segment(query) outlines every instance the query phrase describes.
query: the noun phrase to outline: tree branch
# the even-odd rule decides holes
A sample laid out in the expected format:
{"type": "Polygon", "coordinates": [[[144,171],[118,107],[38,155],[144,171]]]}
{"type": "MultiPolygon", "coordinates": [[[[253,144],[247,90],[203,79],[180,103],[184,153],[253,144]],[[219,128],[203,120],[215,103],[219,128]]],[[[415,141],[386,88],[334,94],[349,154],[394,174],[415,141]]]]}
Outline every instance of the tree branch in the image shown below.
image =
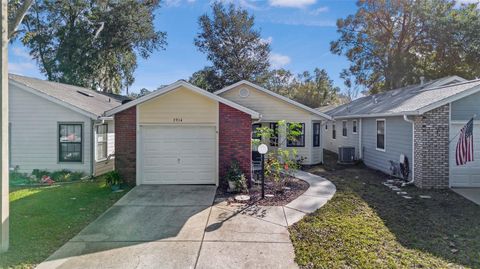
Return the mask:
{"type": "Polygon", "coordinates": [[[8,29],[8,39],[11,39],[17,31],[18,26],[20,25],[28,10],[32,5],[34,1],[35,0],[25,0],[21,6],[16,10],[16,13],[13,20],[9,22],[8,29]]]}

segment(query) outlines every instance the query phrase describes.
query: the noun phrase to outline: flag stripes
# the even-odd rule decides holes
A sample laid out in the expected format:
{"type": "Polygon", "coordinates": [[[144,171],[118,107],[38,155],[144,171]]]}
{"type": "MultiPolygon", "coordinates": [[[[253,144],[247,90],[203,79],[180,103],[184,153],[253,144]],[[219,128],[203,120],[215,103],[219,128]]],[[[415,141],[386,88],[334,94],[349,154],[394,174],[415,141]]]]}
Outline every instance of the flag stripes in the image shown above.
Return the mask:
{"type": "Polygon", "coordinates": [[[456,148],[456,162],[457,166],[459,165],[463,165],[474,160],[473,136],[473,118],[461,129],[460,133],[456,148]]]}

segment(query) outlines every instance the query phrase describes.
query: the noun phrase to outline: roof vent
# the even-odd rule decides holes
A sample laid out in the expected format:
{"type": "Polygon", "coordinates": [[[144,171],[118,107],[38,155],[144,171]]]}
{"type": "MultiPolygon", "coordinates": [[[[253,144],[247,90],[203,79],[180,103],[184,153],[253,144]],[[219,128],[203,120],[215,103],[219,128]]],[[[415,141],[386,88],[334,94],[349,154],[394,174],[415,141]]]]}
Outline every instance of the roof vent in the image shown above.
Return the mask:
{"type": "Polygon", "coordinates": [[[420,78],[420,84],[422,87],[425,83],[425,78],[426,77],[422,76],[420,78]]]}
{"type": "Polygon", "coordinates": [[[93,95],[92,94],[81,91],[77,91],[78,93],[88,97],[93,97],[93,95]]]}

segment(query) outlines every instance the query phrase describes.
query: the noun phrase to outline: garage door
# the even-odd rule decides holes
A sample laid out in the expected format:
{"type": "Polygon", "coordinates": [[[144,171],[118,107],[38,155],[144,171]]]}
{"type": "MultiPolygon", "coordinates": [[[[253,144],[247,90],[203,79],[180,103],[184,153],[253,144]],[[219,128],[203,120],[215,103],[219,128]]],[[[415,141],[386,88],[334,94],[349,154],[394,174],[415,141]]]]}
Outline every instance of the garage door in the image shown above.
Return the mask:
{"type": "Polygon", "coordinates": [[[141,184],[215,184],[216,173],[216,136],[215,127],[209,126],[141,126],[141,156],[142,160],[140,168],[141,180],[141,184]]]}
{"type": "Polygon", "coordinates": [[[473,133],[474,133],[474,161],[461,166],[457,166],[455,158],[456,146],[458,140],[458,136],[455,137],[464,125],[465,124],[452,124],[450,131],[450,140],[453,140],[450,144],[449,164],[450,168],[450,183],[451,187],[480,187],[480,125],[475,125],[473,133]]]}

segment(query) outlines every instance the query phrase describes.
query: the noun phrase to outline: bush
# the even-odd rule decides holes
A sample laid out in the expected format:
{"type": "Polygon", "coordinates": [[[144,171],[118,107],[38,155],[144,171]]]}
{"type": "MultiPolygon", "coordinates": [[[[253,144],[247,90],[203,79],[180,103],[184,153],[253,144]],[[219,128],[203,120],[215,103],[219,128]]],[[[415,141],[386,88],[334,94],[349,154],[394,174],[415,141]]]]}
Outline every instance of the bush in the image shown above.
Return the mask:
{"type": "Polygon", "coordinates": [[[104,175],[105,181],[106,179],[106,184],[110,186],[117,186],[121,184],[122,184],[122,180],[120,174],[117,172],[119,171],[110,171],[104,175]]]}
{"type": "Polygon", "coordinates": [[[83,178],[86,175],[82,172],[75,171],[71,171],[66,169],[50,172],[46,170],[34,169],[31,174],[38,180],[42,179],[43,176],[48,176],[53,180],[57,182],[64,182],[77,181],[83,178]]]}
{"type": "Polygon", "coordinates": [[[9,183],[12,185],[21,185],[30,184],[35,182],[35,180],[30,177],[29,177],[27,173],[23,173],[19,172],[19,168],[17,165],[13,170],[9,172],[9,183]]]}
{"type": "Polygon", "coordinates": [[[49,171],[45,170],[38,169],[34,169],[31,174],[33,176],[38,180],[39,180],[44,176],[50,176],[51,173],[49,171]]]}
{"type": "Polygon", "coordinates": [[[247,180],[241,169],[238,161],[237,160],[233,160],[227,172],[226,178],[228,182],[233,182],[235,186],[235,190],[234,188],[233,191],[240,192],[247,192],[248,190],[247,184],[247,180]]]}

